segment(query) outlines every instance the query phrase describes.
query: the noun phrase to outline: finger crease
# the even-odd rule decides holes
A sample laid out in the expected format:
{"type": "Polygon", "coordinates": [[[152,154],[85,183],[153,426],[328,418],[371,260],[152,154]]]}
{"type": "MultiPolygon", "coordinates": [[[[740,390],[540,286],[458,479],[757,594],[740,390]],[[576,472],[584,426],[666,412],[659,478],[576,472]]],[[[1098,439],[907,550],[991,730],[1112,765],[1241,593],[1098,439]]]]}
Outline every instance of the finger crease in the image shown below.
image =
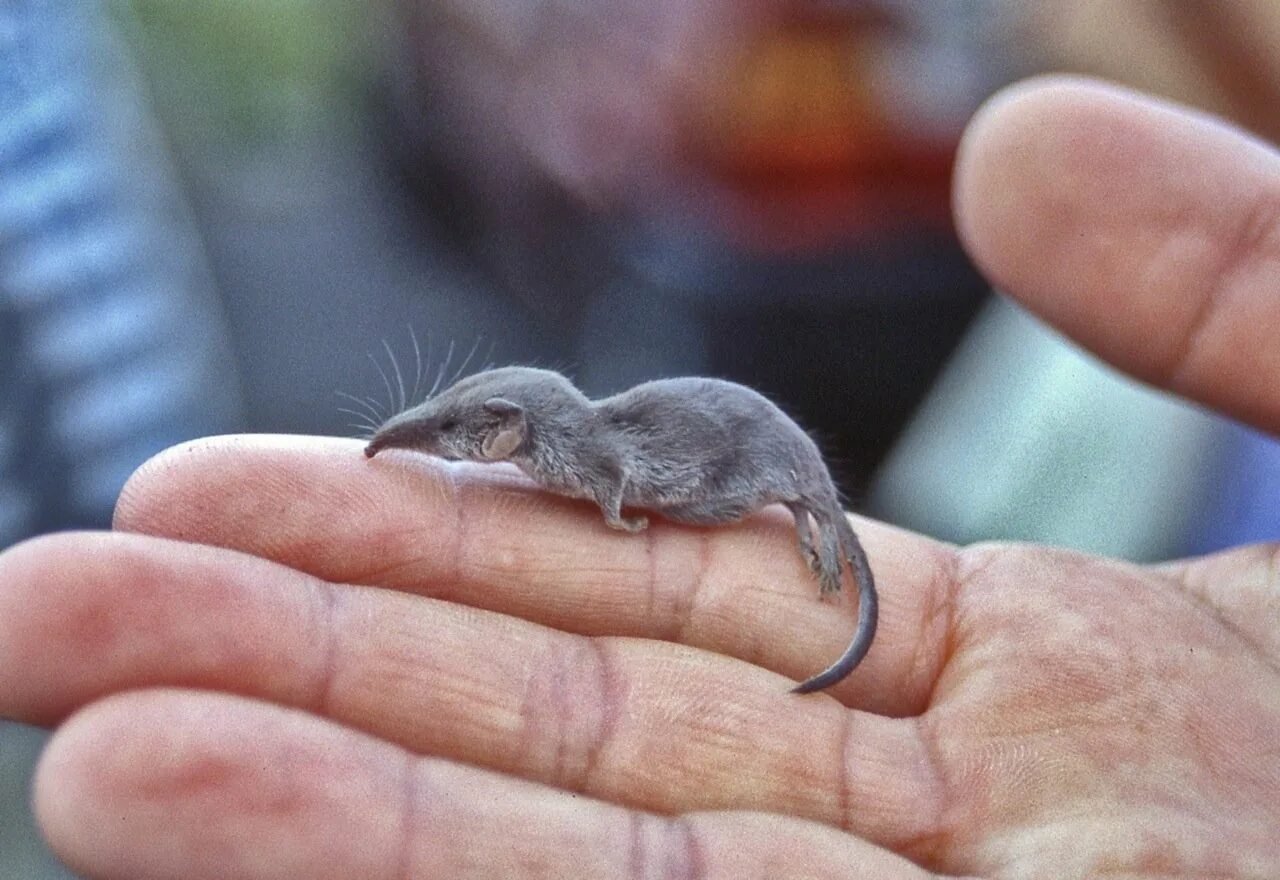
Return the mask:
{"type": "Polygon", "coordinates": [[[615,736],[622,699],[616,666],[610,648],[600,638],[585,638],[585,655],[591,659],[578,665],[589,667],[577,680],[594,682],[594,702],[599,711],[594,714],[581,712],[582,695],[569,680],[558,683],[558,703],[561,722],[557,727],[562,731],[580,730],[581,769],[576,779],[563,778],[570,776],[565,751],[568,747],[565,734],[561,734],[561,741],[557,748],[557,775],[565,786],[584,792],[592,791],[597,767],[604,751],[615,736]],[[583,729],[583,718],[595,718],[594,723],[583,729]]]}
{"type": "Polygon", "coordinates": [[[1166,372],[1168,385],[1177,388],[1182,388],[1206,334],[1221,306],[1233,279],[1246,267],[1266,258],[1280,260],[1280,247],[1275,247],[1276,253],[1266,253],[1273,242],[1280,241],[1280,191],[1265,191],[1259,195],[1237,230],[1211,275],[1211,282],[1204,291],[1176,349],[1166,372]]]}
{"type": "Polygon", "coordinates": [[[1241,644],[1255,655],[1255,659],[1275,673],[1280,674],[1280,664],[1273,659],[1269,650],[1269,646],[1259,641],[1257,637],[1242,626],[1231,616],[1206,592],[1194,589],[1187,584],[1184,577],[1180,592],[1191,602],[1208,614],[1225,630],[1234,636],[1241,644]]]}
{"type": "Polygon", "coordinates": [[[701,842],[690,818],[686,816],[680,816],[667,820],[661,820],[667,831],[665,838],[662,878],[673,880],[702,880],[706,875],[706,861],[701,842]]]}
{"type": "Polygon", "coordinates": [[[397,880],[407,880],[414,876],[413,867],[413,847],[417,826],[420,781],[418,777],[419,759],[410,753],[405,752],[402,763],[403,767],[401,779],[402,817],[395,870],[393,876],[397,880]]]}
{"type": "MultiPolygon", "coordinates": [[[[399,558],[394,563],[377,568],[362,569],[358,575],[353,576],[343,575],[340,579],[345,583],[361,585],[392,585],[415,582],[423,577],[423,571],[430,571],[432,558],[427,555],[399,558]]],[[[421,536],[415,529],[413,535],[415,540],[421,536]]]]}
{"type": "Polygon", "coordinates": [[[466,509],[455,476],[446,467],[445,472],[449,485],[452,504],[455,514],[454,528],[451,530],[452,538],[448,552],[448,588],[452,596],[461,582],[463,567],[464,548],[468,539],[470,524],[466,509]]]}
{"type": "Polygon", "coordinates": [[[317,627],[323,641],[314,701],[317,713],[324,717],[331,717],[332,692],[337,673],[338,635],[337,622],[337,605],[340,600],[337,588],[327,581],[316,580],[315,585],[319,607],[317,627]]]}
{"type": "Polygon", "coordinates": [[[670,819],[632,810],[628,815],[630,845],[626,867],[626,876],[632,880],[698,880],[705,876],[704,862],[698,841],[687,818],[679,817],[670,819]]]}
{"type": "Polygon", "coordinates": [[[925,708],[933,706],[937,698],[937,689],[944,670],[957,650],[957,604],[963,580],[967,582],[987,567],[992,560],[986,560],[962,575],[962,557],[967,551],[951,549],[946,551],[946,564],[931,584],[929,605],[925,616],[921,621],[921,634],[914,663],[930,683],[925,708]],[[925,631],[936,626],[941,616],[943,630],[940,641],[933,632],[925,631]],[[941,645],[939,650],[929,653],[929,645],[941,645]]]}
{"type": "Polygon", "coordinates": [[[657,611],[659,603],[659,561],[658,557],[659,545],[655,531],[658,526],[651,525],[646,531],[647,593],[646,619],[649,625],[654,627],[655,631],[660,631],[660,637],[677,640],[680,629],[680,625],[678,609],[680,605],[680,597],[678,592],[671,601],[672,607],[671,613],[665,617],[662,625],[657,624],[657,611]]]}
{"type": "Polygon", "coordinates": [[[841,727],[837,757],[839,764],[835,777],[838,781],[838,794],[839,826],[846,831],[852,831],[853,827],[852,805],[853,773],[853,762],[849,757],[853,742],[856,712],[845,712],[841,727]]]}
{"type": "Polygon", "coordinates": [[[650,875],[648,867],[648,856],[649,848],[646,844],[646,830],[650,817],[646,814],[634,811],[627,811],[629,846],[627,865],[627,875],[638,880],[646,880],[650,875]]]}
{"type": "Polygon", "coordinates": [[[708,529],[698,529],[698,556],[696,569],[677,595],[672,611],[673,623],[669,640],[681,643],[688,643],[688,635],[692,622],[694,610],[698,605],[704,593],[712,563],[712,532],[708,529]]]}
{"type": "Polygon", "coordinates": [[[919,805],[932,805],[933,815],[919,822],[918,827],[927,831],[894,845],[897,850],[910,853],[913,860],[937,863],[940,848],[956,838],[952,830],[954,819],[951,815],[958,801],[938,743],[937,729],[929,713],[914,718],[914,728],[923,766],[919,779],[925,786],[925,796],[918,799],[919,805]]]}

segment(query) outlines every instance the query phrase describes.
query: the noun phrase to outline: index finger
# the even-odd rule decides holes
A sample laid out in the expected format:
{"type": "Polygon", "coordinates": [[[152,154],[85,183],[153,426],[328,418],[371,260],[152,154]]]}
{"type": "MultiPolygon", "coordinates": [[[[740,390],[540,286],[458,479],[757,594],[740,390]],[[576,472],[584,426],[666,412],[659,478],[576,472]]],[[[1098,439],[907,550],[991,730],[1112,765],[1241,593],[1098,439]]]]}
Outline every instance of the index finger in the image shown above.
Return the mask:
{"type": "Polygon", "coordinates": [[[995,284],[1098,355],[1136,376],[1274,431],[1280,430],[1280,349],[1273,329],[1280,324],[1280,156],[1273,148],[1207,116],[1113,86],[1057,77],[1017,85],[991,100],[968,127],[957,163],[955,197],[957,224],[969,251],[995,284]]]}
{"type": "MultiPolygon", "coordinates": [[[[645,535],[618,534],[604,526],[597,508],[539,492],[526,478],[504,467],[450,465],[410,453],[366,460],[355,441],[319,438],[241,436],[204,439],[169,450],[144,465],[127,484],[116,510],[116,528],[241,550],[333,581],[386,587],[486,608],[584,635],[624,635],[675,641],[745,659],[798,679],[818,671],[843,650],[854,630],[853,603],[821,603],[785,512],[769,510],[733,526],[699,530],[655,521],[645,535]]],[[[922,712],[942,664],[954,560],[949,546],[869,521],[858,524],[881,590],[881,620],[876,641],[862,666],[833,693],[859,707],[896,716],[922,712]]]]}

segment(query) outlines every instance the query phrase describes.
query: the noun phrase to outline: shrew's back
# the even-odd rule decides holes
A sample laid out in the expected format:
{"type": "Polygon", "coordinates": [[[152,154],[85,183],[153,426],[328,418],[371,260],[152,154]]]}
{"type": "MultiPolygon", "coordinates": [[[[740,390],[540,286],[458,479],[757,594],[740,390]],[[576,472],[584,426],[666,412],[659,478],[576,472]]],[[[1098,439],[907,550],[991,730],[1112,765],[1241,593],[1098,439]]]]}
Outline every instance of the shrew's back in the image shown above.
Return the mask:
{"type": "Polygon", "coordinates": [[[662,463],[665,469],[679,471],[689,469],[710,477],[748,467],[753,469],[794,460],[811,443],[801,429],[767,398],[744,386],[723,380],[698,377],[687,377],[651,381],[598,402],[595,407],[605,424],[624,438],[642,460],[662,463]]]}

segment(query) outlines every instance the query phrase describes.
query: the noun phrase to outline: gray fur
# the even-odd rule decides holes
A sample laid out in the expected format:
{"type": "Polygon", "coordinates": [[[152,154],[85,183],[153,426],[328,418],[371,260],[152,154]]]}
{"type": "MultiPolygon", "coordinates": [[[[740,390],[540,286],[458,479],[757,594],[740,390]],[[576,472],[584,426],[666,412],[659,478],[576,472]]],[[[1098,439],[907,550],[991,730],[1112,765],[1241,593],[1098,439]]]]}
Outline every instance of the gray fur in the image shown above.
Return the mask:
{"type": "Polygon", "coordinates": [[[858,628],[850,646],[832,666],[793,689],[802,694],[832,686],[850,673],[870,648],[877,624],[877,597],[866,555],[843,512],[830,474],[813,440],[774,404],[750,388],[722,380],[688,377],[647,382],[615,396],[592,402],[558,372],[507,366],[466,377],[434,397],[387,420],[364,449],[369,458],[386,448],[414,449],[451,460],[511,461],[549,492],[596,501],[612,528],[638,533],[649,525],[645,515],[623,516],[624,507],[651,512],[678,523],[716,525],[733,522],[769,503],[784,503],[794,516],[799,546],[825,597],[841,590],[843,561],[848,560],[860,589],[858,628]]]}

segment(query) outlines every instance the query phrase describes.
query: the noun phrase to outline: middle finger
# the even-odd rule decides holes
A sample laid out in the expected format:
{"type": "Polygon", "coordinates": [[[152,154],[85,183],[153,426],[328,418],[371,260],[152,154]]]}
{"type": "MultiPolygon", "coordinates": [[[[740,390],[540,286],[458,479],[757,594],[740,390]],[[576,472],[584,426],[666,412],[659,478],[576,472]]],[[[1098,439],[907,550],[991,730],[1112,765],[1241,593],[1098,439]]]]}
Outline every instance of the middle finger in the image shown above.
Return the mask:
{"type": "MultiPolygon", "coordinates": [[[[624,635],[677,641],[755,662],[798,679],[816,673],[846,648],[853,628],[853,602],[817,602],[817,585],[802,561],[788,516],[772,509],[733,526],[697,530],[656,521],[645,535],[619,535],[603,526],[598,509],[532,490],[529,481],[497,467],[448,467],[411,453],[366,461],[354,442],[317,438],[243,436],[202,440],[173,449],[151,460],[129,481],[117,510],[118,528],[221,546],[268,558],[331,581],[375,585],[486,608],[585,635],[624,635]]],[[[856,672],[831,690],[832,695],[862,709],[898,716],[923,712],[944,660],[956,552],[946,545],[866,520],[858,524],[877,576],[882,611],[874,645],[856,672]]]]}
{"type": "Polygon", "coordinates": [[[787,693],[780,676],[738,660],[668,642],[573,635],[508,616],[382,589],[335,585],[245,554],[134,535],[55,535],[15,548],[0,565],[0,703],[0,714],[35,723],[52,723],[84,703],[113,692],[152,685],[194,686],[239,693],[305,708],[419,751],[475,763],[628,805],[659,811],[741,808],[789,814],[844,827],[887,845],[936,833],[931,764],[915,723],[846,710],[830,700],[806,700],[787,693]]]}

